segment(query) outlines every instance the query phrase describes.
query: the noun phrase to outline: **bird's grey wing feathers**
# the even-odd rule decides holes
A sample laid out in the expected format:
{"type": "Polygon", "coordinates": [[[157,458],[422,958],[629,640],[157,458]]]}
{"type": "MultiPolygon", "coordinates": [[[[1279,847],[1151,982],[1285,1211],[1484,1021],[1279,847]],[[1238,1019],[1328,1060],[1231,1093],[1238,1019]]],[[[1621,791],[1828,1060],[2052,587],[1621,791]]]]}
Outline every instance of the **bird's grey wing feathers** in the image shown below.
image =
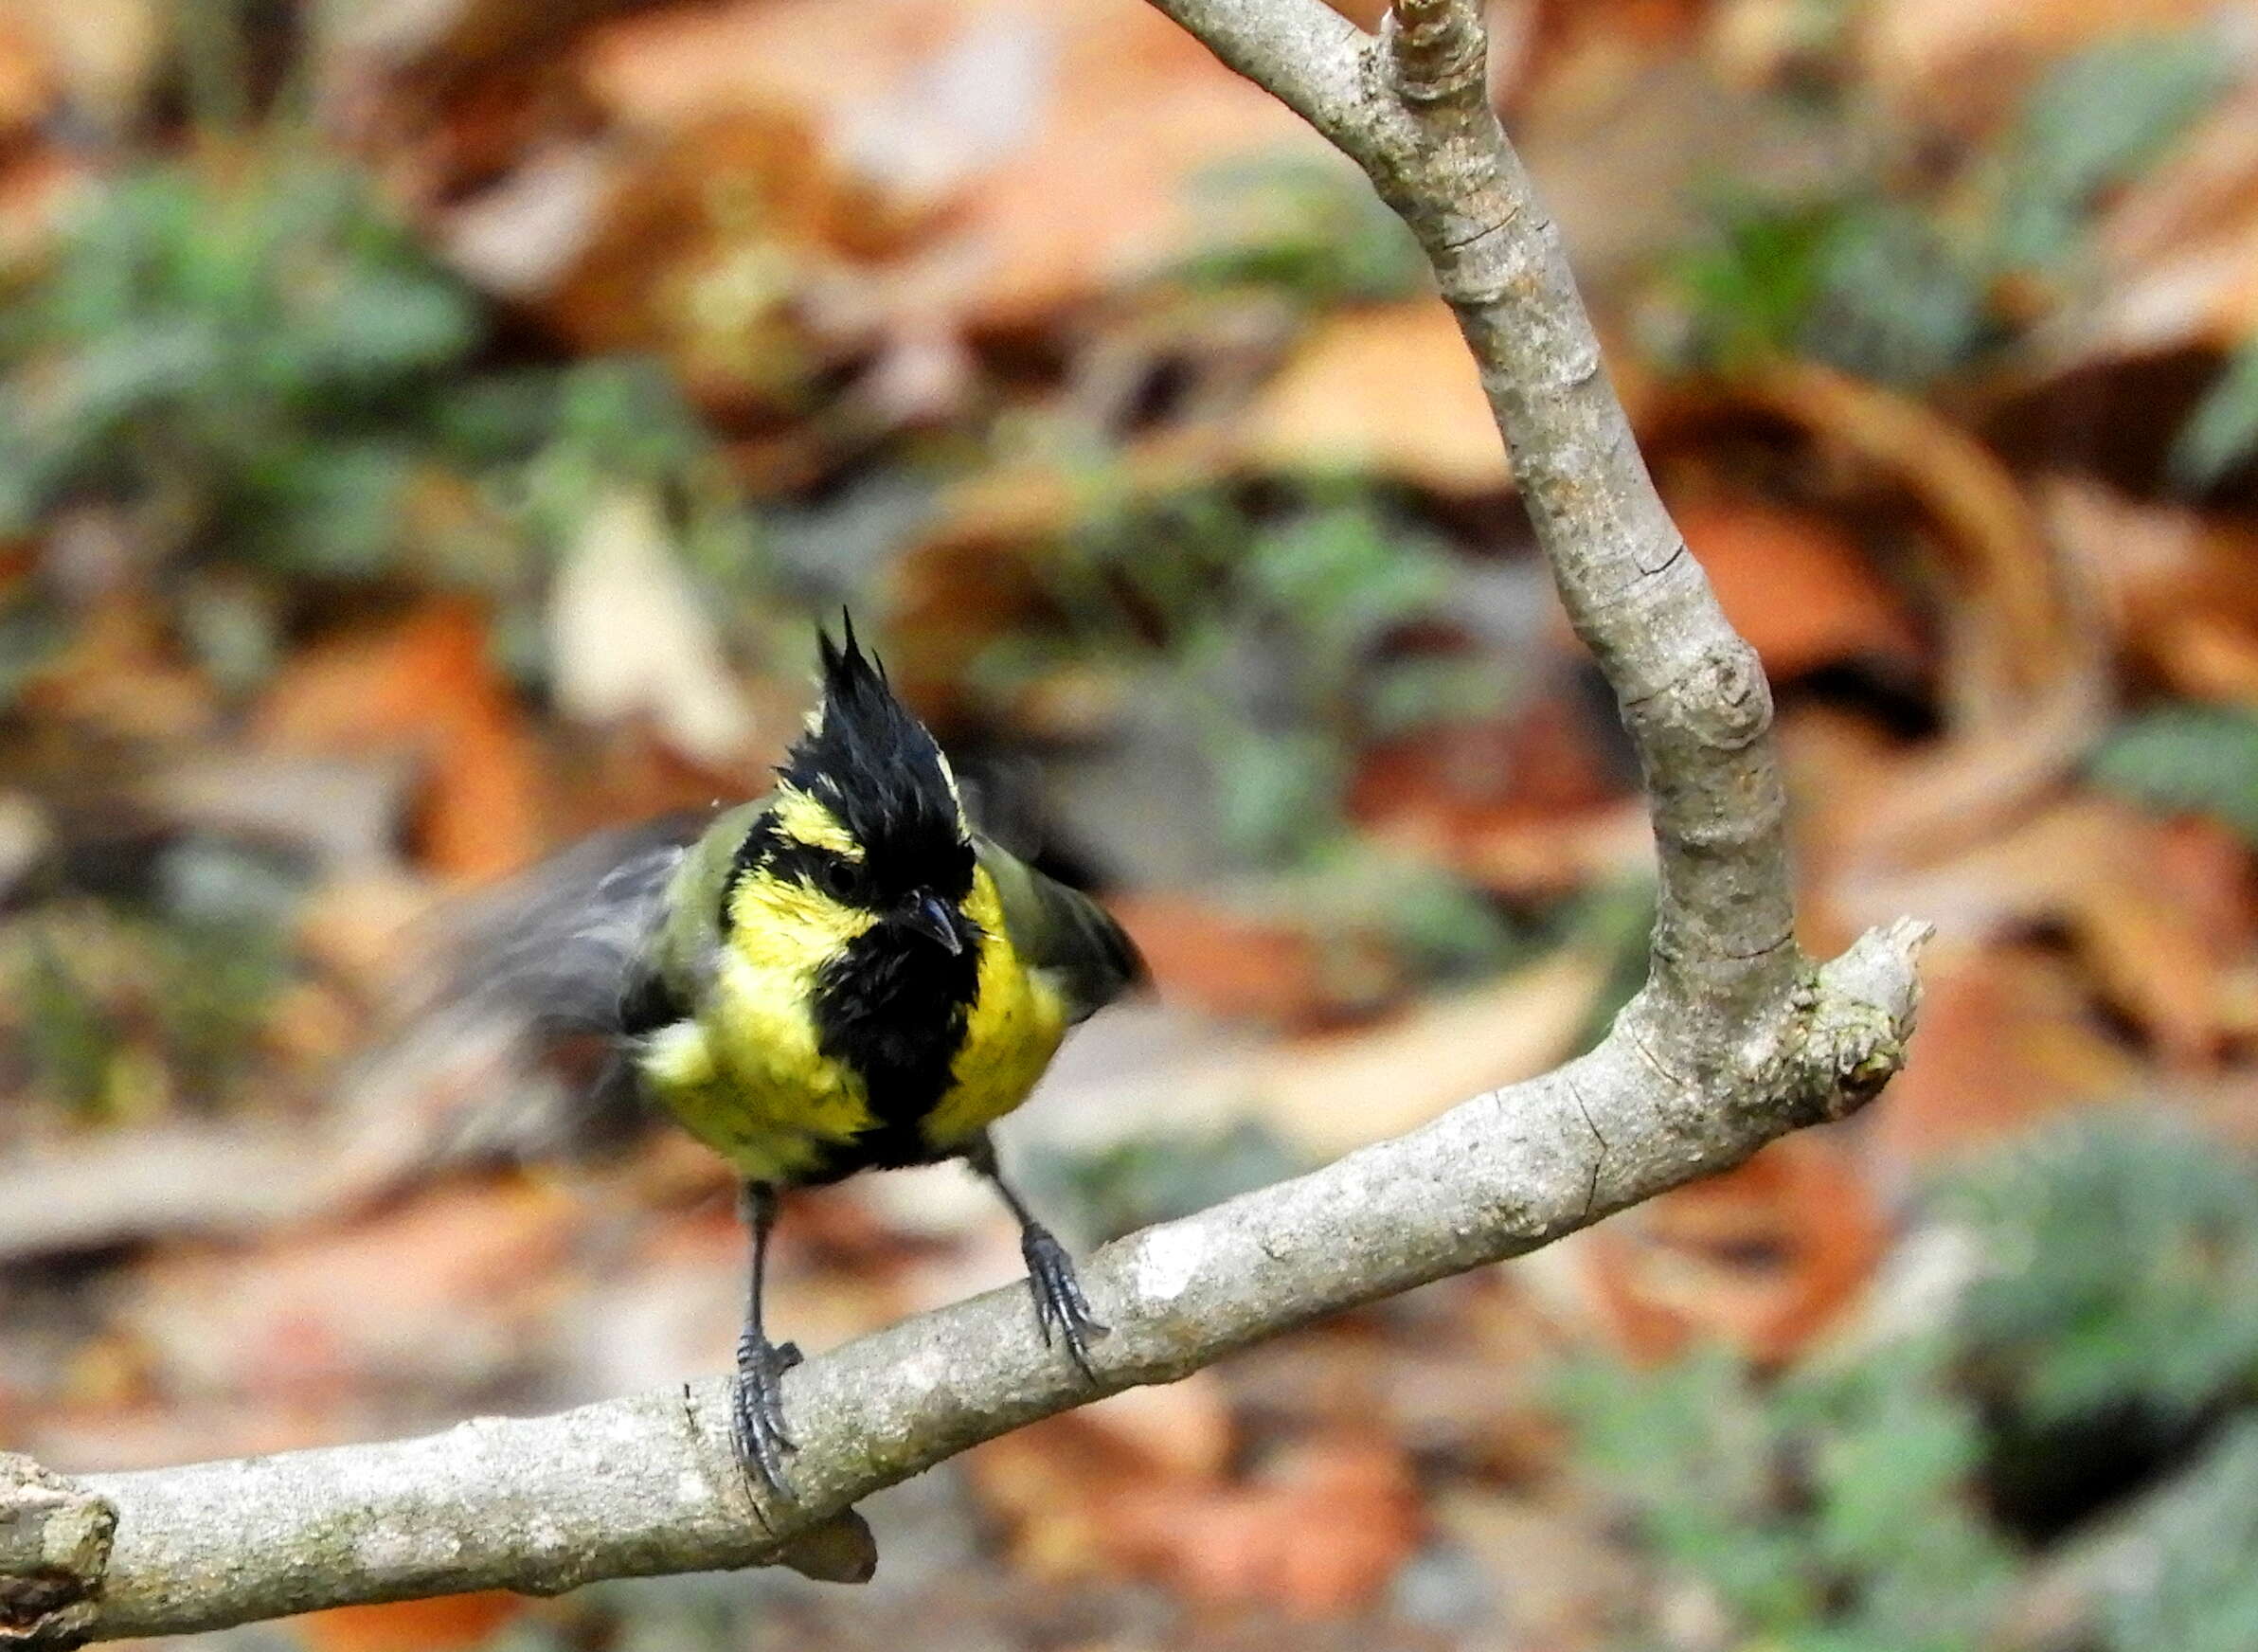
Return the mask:
{"type": "Polygon", "coordinates": [[[621,992],[636,963],[650,949],[665,920],[667,889],[687,851],[710,821],[711,816],[684,814],[591,836],[475,900],[464,909],[449,947],[453,993],[518,1016],[546,1035],[615,1034],[621,1030],[621,992]]]}
{"type": "Polygon", "coordinates": [[[628,1025],[649,999],[642,986],[667,922],[669,890],[687,855],[714,820],[709,813],[690,812],[593,835],[474,900],[458,914],[442,944],[447,1016],[510,1029],[539,1053],[562,1052],[579,1045],[595,1070],[565,1086],[562,1108],[538,1133],[580,1152],[616,1146],[635,1138],[648,1121],[623,1036],[650,1028],[628,1025]]]}

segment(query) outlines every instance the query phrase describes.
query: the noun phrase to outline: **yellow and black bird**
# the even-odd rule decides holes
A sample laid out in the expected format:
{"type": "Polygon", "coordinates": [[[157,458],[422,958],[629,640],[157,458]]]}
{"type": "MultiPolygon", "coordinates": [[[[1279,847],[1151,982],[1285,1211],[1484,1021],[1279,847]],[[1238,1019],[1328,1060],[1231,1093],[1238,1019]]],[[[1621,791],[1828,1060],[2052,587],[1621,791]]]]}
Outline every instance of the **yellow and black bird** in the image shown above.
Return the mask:
{"type": "Polygon", "coordinates": [[[566,856],[565,876],[549,882],[546,913],[515,926],[501,977],[553,1027],[603,1032],[618,1044],[600,1109],[640,1094],[725,1158],[740,1178],[752,1244],[748,1317],[738,1348],[733,1428],[742,1461],[775,1491],[788,1491],[783,1457],[795,1448],[781,1410],[780,1380],[800,1356],[769,1337],[762,1312],[765,1252],[780,1190],[833,1182],[858,1172],[961,1159],[994,1183],[1018,1222],[1040,1328],[1086,1371],[1087,1344],[1107,1333],[1092,1317],[1066,1252],[1002,1179],[987,1127],[1026,1100],[1069,1028],[1118,996],[1142,974],[1134,945],[1102,908],[986,840],[970,824],[952,769],[930,732],[900,701],[846,620],[841,641],[820,636],[821,700],[767,796],[715,815],[693,836],[679,825],[594,843],[566,856]]]}

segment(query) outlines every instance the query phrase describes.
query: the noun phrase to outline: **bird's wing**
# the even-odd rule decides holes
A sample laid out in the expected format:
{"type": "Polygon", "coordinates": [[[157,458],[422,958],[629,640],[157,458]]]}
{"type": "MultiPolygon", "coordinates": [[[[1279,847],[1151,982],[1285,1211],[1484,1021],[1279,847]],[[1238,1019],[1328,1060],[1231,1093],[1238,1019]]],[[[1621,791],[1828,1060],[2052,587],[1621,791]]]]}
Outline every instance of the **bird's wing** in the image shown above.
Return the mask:
{"type": "Polygon", "coordinates": [[[641,1122],[633,1072],[615,1058],[591,1086],[589,1057],[602,1060],[622,1032],[623,991],[663,926],[671,880],[715,817],[696,811],[597,835],[429,920],[420,938],[424,967],[392,1008],[392,1029],[346,1083],[347,1104],[387,1114],[399,1109],[403,1094],[454,1091],[461,1064],[504,1061],[501,1072],[480,1066],[473,1101],[439,1111],[428,1122],[426,1149],[433,1161],[497,1150],[524,1156],[610,1147],[633,1137],[641,1122]],[[525,1061],[547,1067],[551,1058],[579,1076],[564,1086],[526,1084],[525,1061]]]}
{"type": "Polygon", "coordinates": [[[1127,934],[1097,902],[1039,871],[985,838],[975,835],[977,857],[995,882],[1013,946],[1030,966],[1045,971],[1063,988],[1072,1021],[1083,1020],[1145,978],[1144,962],[1127,934]]]}
{"type": "Polygon", "coordinates": [[[720,812],[685,812],[586,838],[483,896],[465,914],[447,951],[455,961],[447,997],[453,1014],[490,1017],[523,1029],[538,1049],[593,1036],[611,1045],[596,1078],[574,1093],[567,1116],[550,1121],[549,1133],[577,1148],[595,1149],[625,1142],[638,1134],[647,1118],[629,1049],[622,1041],[694,1015],[721,943],[720,907],[729,868],[754,818],[771,800],[764,799],[720,812]]]}
{"type": "Polygon", "coordinates": [[[774,794],[731,808],[707,821],[698,836],[681,851],[661,891],[661,909],[619,985],[619,1032],[636,1035],[694,1015],[709,985],[723,943],[723,908],[737,856],[753,826],[774,802],[774,794]]]}
{"type": "Polygon", "coordinates": [[[463,908],[443,948],[451,960],[448,997],[516,1016],[544,1036],[618,1033],[623,981],[664,925],[668,889],[681,862],[713,817],[688,812],[593,835],[472,901],[463,908]]]}

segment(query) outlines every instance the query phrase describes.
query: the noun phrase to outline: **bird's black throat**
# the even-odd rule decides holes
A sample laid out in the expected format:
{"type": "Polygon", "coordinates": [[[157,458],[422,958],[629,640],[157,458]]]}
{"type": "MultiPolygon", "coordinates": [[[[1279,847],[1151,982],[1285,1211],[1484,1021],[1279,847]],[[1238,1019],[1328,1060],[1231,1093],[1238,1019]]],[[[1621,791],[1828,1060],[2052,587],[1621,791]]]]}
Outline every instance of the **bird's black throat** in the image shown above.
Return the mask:
{"type": "Polygon", "coordinates": [[[954,1083],[953,1065],[965,1041],[970,1009],[977,995],[978,941],[954,955],[920,935],[882,921],[867,929],[821,972],[816,988],[815,1017],[822,1054],[848,1064],[862,1079],[876,1124],[828,1160],[815,1180],[831,1181],[861,1170],[910,1166],[946,1156],[927,1140],[922,1126],[954,1083]]]}

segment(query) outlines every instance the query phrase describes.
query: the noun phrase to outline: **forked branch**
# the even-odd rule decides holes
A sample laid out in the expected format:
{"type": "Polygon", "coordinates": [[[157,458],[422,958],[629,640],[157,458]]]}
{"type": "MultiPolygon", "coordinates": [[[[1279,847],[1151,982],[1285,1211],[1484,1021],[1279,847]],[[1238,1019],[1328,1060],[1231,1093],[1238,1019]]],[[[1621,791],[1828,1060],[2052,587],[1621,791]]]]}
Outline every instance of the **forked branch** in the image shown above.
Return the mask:
{"type": "Polygon", "coordinates": [[[1661,885],[1650,982],[1595,1050],[1547,1077],[1468,1101],[1429,1124],[1317,1171],[1106,1247],[1082,1271],[1096,1311],[1116,1332],[1095,1350],[1096,1390],[1039,1342],[1018,1284],[895,1326],[806,1363],[786,1379],[786,1403],[798,1433],[798,1504],[755,1510],[733,1468],[722,1379],[529,1420],[479,1420],[425,1439],[59,1481],[0,1473],[0,1644],[188,1632],[321,1607],[476,1589],[554,1592],[600,1578],[785,1561],[822,1575],[854,1575],[869,1558],[853,1502],[983,1440],[1112,1391],[1179,1377],[1257,1339],[1447,1275],[1521,1254],[1634,1203],[1737,1162],[1791,1128],[1842,1116],[1869,1101],[1901,1064],[1918,995],[1913,962],[1926,928],[1902,921],[1819,969],[1798,948],[1767,685],[1659,502],[1609,383],[1558,240],[1486,99],[1479,0],[1402,0],[1377,35],[1365,35],[1318,0],[1153,0],[1237,70],[1279,95],[1359,164],[1425,246],[1471,349],[1568,612],[1616,691],[1651,797],[1661,885]]]}

